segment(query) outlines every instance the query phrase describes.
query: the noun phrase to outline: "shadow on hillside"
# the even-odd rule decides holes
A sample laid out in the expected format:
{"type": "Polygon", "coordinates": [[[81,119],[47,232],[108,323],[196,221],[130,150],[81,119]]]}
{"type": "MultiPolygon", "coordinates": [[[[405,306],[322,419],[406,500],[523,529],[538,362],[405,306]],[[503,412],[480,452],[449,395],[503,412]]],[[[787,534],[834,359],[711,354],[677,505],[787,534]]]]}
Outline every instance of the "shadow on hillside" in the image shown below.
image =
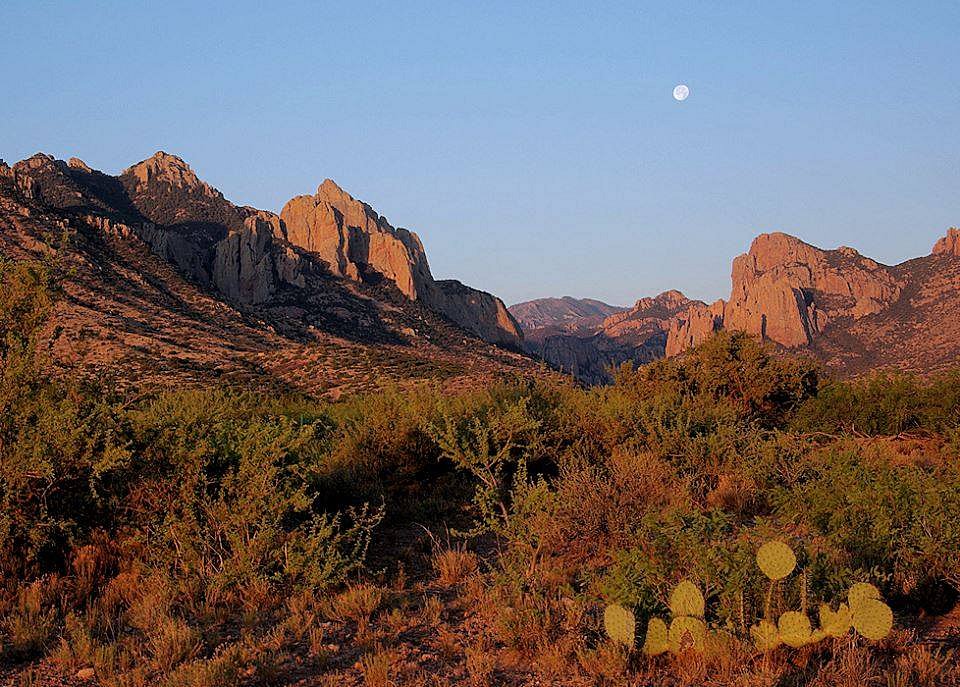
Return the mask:
{"type": "MultiPolygon", "coordinates": [[[[303,288],[284,285],[267,302],[257,305],[246,305],[228,299],[200,275],[212,273],[213,246],[230,232],[243,225],[242,211],[221,198],[186,197],[182,207],[169,197],[152,197],[137,203],[121,179],[98,172],[67,167],[65,172],[83,195],[82,200],[72,196],[70,204],[56,208],[67,215],[80,216],[94,214],[135,227],[150,223],[190,245],[200,262],[190,265],[176,265],[151,252],[154,256],[178,275],[218,299],[227,302],[240,313],[248,326],[270,325],[277,335],[300,343],[312,340],[315,330],[357,343],[407,345],[405,341],[384,320],[375,301],[348,287],[319,258],[286,243],[282,237],[273,237],[279,251],[288,248],[296,251],[306,282],[303,288]],[[163,223],[185,210],[198,216],[185,221],[163,223]]],[[[190,302],[160,270],[143,265],[133,256],[124,256],[110,250],[100,233],[89,231],[86,236],[90,248],[96,247],[99,276],[115,287],[114,298],[132,307],[140,307],[159,297],[165,306],[204,329],[230,334],[232,328],[226,318],[212,323],[209,313],[190,302]],[[148,288],[130,282],[123,275],[124,269],[140,273],[148,288]]],[[[265,335],[259,344],[266,345],[265,335]]]]}

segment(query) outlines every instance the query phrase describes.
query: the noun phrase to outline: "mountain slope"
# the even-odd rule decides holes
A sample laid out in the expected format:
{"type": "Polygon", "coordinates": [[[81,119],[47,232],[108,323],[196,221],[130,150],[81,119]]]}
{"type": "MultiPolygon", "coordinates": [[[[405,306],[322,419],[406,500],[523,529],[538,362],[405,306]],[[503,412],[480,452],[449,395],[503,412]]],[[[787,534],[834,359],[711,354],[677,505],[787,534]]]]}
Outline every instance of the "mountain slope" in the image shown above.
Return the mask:
{"type": "Polygon", "coordinates": [[[614,368],[628,361],[639,365],[664,356],[668,328],[672,318],[693,303],[678,291],[668,291],[655,297],[639,299],[632,308],[622,308],[591,300],[559,299],[543,299],[511,306],[511,311],[524,329],[524,346],[530,353],[543,359],[554,368],[571,374],[581,381],[592,384],[610,382],[614,368]]]}
{"type": "Polygon", "coordinates": [[[510,312],[523,329],[525,334],[543,329],[576,331],[598,325],[607,317],[613,314],[627,310],[625,307],[610,305],[598,300],[590,299],[578,299],[568,296],[558,298],[542,298],[515,304],[509,307],[510,312]]]}
{"type": "MultiPolygon", "coordinates": [[[[363,261],[351,252],[358,270],[355,278],[341,276],[321,255],[291,239],[283,219],[272,213],[230,203],[215,189],[198,179],[188,165],[174,156],[160,153],[114,177],[96,172],[77,159],[66,163],[41,154],[10,167],[0,163],[0,256],[18,259],[43,256],[54,259],[67,277],[62,284],[64,296],[54,319],[50,349],[55,364],[87,373],[112,374],[147,384],[179,383],[228,377],[319,392],[374,388],[388,380],[433,379],[452,384],[487,383],[494,375],[532,373],[537,366],[521,355],[495,347],[476,337],[518,347],[519,331],[499,299],[455,282],[433,281],[428,270],[418,283],[433,299],[404,293],[383,254],[371,251],[363,261]]],[[[343,225],[359,241],[364,242],[365,226],[343,225]]],[[[390,259],[412,255],[395,249],[390,259]]],[[[405,250],[420,243],[411,241],[398,247],[405,250]]]]}
{"type": "Polygon", "coordinates": [[[925,373],[952,366],[960,356],[960,231],[952,229],[935,244],[932,254],[892,266],[883,265],[846,246],[825,251],[784,233],[760,234],[746,253],[733,260],[731,298],[709,304],[685,299],[679,292],[667,292],[654,299],[640,299],[633,309],[599,318],[562,309],[537,308],[537,303],[551,304],[564,299],[546,299],[513,311],[526,330],[526,348],[556,368],[572,373],[589,384],[608,381],[609,367],[629,360],[639,364],[660,357],[680,354],[722,329],[747,332],[786,349],[808,350],[835,371],[847,376],[878,368],[893,368],[925,373]],[[556,320],[548,319],[556,311],[556,320]]]}
{"type": "Polygon", "coordinates": [[[953,228],[934,247],[932,254],[892,266],[881,264],[848,247],[825,251],[783,233],[763,234],[755,239],[748,253],[733,260],[731,299],[710,305],[694,304],[672,322],[667,347],[667,355],[678,354],[709,336],[717,329],[744,331],[789,349],[806,348],[841,373],[853,374],[876,368],[894,368],[926,373],[954,364],[960,352],[960,232],[953,228]]]}

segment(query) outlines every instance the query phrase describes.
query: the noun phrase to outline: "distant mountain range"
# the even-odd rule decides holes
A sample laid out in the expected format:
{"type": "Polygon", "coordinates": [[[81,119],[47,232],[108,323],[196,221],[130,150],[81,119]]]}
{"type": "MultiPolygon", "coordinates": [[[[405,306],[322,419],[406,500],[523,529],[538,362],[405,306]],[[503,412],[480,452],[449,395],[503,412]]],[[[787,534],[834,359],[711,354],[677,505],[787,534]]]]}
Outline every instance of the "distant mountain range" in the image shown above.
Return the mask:
{"type": "Polygon", "coordinates": [[[115,176],[106,175],[73,158],[67,163],[41,153],[10,167],[0,161],[0,256],[11,258],[54,256],[66,275],[49,345],[56,365],[124,377],[128,381],[162,382],[238,378],[324,393],[373,388],[388,380],[429,379],[471,383],[499,374],[532,373],[538,365],[518,352],[522,333],[500,299],[452,280],[434,280],[421,242],[414,232],[394,227],[368,205],[356,200],[328,179],[311,195],[296,196],[277,214],[231,203],[176,156],[160,152],[115,176]]]}
{"type": "Polygon", "coordinates": [[[708,305],[671,290],[625,308],[590,299],[546,298],[506,307],[497,297],[454,281],[433,279],[422,243],[414,232],[392,226],[387,219],[327,178],[314,193],[293,197],[278,214],[232,203],[176,156],[160,152],[112,177],[73,159],[65,162],[41,153],[9,167],[0,160],[0,258],[48,257],[60,266],[62,294],[49,333],[49,357],[55,366],[139,384],[194,383],[226,378],[332,395],[413,380],[435,380],[451,386],[485,384],[498,375],[547,375],[538,358],[588,384],[608,382],[613,368],[625,362],[640,364],[683,352],[721,329],[744,331],[786,349],[810,352],[843,375],[879,368],[894,368],[926,373],[956,364],[960,354],[960,231],[952,229],[924,256],[893,266],[883,265],[847,247],[824,251],[783,233],[761,234],[733,264],[731,297],[708,305]]]}
{"type": "Polygon", "coordinates": [[[871,369],[892,368],[924,373],[955,365],[960,355],[960,231],[952,229],[934,245],[932,253],[894,266],[883,265],[848,247],[825,251],[784,233],[762,234],[755,239],[747,253],[733,260],[731,298],[710,304],[688,300],[678,290],[639,300],[631,310],[600,317],[593,300],[583,307],[562,299],[545,299],[518,304],[509,308],[524,329],[527,351],[591,384],[610,380],[610,368],[628,361],[641,364],[657,358],[679,354],[722,329],[744,331],[787,349],[808,351],[842,374],[857,374],[871,369]]]}

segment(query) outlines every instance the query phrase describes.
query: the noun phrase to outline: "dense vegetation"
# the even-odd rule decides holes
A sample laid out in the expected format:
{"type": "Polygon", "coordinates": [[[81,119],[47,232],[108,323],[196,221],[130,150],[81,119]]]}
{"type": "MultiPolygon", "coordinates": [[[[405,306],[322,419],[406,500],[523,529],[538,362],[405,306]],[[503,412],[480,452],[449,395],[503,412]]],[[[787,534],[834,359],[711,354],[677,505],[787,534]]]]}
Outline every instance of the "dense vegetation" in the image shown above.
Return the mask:
{"type": "Polygon", "coordinates": [[[56,295],[47,265],[7,262],[0,266],[0,649],[7,672],[27,685],[52,671],[72,676],[89,668],[102,685],[291,684],[302,676],[318,676],[332,684],[518,684],[533,674],[558,685],[639,682],[701,684],[707,674],[718,684],[942,684],[959,676],[952,656],[919,641],[919,616],[935,617],[954,606],[960,585],[960,373],[924,380],[884,374],[855,382],[830,381],[810,360],[777,356],[748,337],[721,335],[684,357],[619,372],[613,386],[593,390],[521,382],[450,397],[439,389],[393,390],[336,403],[223,388],[118,395],[107,380],[50,379],[44,372],[43,336],[56,295]],[[851,639],[763,656],[743,633],[742,615],[762,613],[767,586],[753,559],[759,545],[772,537],[788,542],[805,570],[805,586],[785,586],[776,602],[786,608],[834,600],[855,581],[874,582],[899,613],[895,635],[875,645],[851,639]],[[641,618],[664,611],[667,593],[681,579],[693,579],[707,596],[707,623],[730,631],[722,653],[650,659],[625,652],[602,637],[598,611],[610,601],[631,606],[641,618]]]}

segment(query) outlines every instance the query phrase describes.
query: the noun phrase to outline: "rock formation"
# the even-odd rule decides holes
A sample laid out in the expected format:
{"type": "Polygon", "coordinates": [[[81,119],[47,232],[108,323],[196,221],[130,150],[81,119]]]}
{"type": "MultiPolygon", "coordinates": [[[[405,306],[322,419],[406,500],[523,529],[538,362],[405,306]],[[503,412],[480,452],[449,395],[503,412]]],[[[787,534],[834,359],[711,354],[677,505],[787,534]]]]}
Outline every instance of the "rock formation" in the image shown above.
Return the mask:
{"type": "Polygon", "coordinates": [[[432,276],[422,243],[416,234],[403,228],[395,228],[368,205],[353,198],[328,178],[319,186],[315,195],[296,196],[283,207],[281,218],[286,229],[286,238],[294,245],[321,258],[335,275],[358,281],[372,274],[381,276],[393,283],[402,294],[411,300],[419,300],[485,340],[503,345],[518,346],[522,336],[520,328],[499,299],[487,293],[473,289],[453,280],[435,281],[432,276]]]}
{"type": "Polygon", "coordinates": [[[945,236],[938,240],[934,246],[932,252],[935,255],[947,255],[960,256],[960,229],[954,228],[950,228],[945,236]]]}
{"type": "Polygon", "coordinates": [[[821,250],[784,233],[760,234],[754,241],[748,253],[737,257],[733,262],[731,296],[728,302],[719,301],[708,308],[697,306],[684,313],[672,327],[667,346],[668,355],[676,354],[701,341],[718,328],[742,331],[765,338],[786,347],[807,346],[832,322],[845,319],[855,320],[882,311],[899,298],[903,285],[890,268],[861,255],[852,248],[844,247],[834,250],[821,250]]]}
{"type": "Polygon", "coordinates": [[[408,300],[417,301],[487,341],[518,348],[522,337],[519,328],[498,298],[453,281],[434,281],[421,242],[415,233],[393,226],[366,204],[356,200],[329,179],[322,183],[314,196],[298,196],[287,203],[281,215],[232,204],[220,191],[198,178],[190,166],[179,157],[160,151],[114,177],[97,172],[75,157],[66,163],[41,153],[0,171],[13,182],[18,194],[27,201],[78,217],[113,234],[135,235],[188,278],[240,305],[258,305],[305,287],[309,275],[325,264],[333,275],[357,282],[387,280],[408,300]]]}
{"type": "Polygon", "coordinates": [[[932,254],[892,266],[883,265],[847,247],[824,251],[783,233],[762,234],[753,241],[749,252],[733,260],[731,298],[708,304],[685,299],[679,292],[667,292],[654,299],[640,299],[631,310],[614,314],[597,323],[588,317],[560,316],[552,322],[540,316],[549,300],[514,306],[522,322],[530,323],[525,333],[527,350],[589,383],[609,381],[609,366],[628,360],[639,364],[660,357],[677,355],[711,337],[717,330],[743,331],[789,349],[806,350],[840,373],[851,374],[881,367],[927,372],[953,365],[960,355],[960,232],[955,227],[935,244],[932,254]]]}

